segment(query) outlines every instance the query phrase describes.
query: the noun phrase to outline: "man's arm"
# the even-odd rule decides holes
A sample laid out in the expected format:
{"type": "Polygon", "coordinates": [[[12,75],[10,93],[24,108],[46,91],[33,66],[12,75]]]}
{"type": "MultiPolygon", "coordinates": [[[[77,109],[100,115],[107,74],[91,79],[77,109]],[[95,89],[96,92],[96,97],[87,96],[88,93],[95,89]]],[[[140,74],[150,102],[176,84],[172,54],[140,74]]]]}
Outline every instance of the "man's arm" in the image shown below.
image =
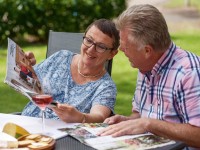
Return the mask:
{"type": "Polygon", "coordinates": [[[156,135],[168,138],[174,140],[182,141],[183,142],[192,147],[200,147],[200,127],[196,127],[189,124],[172,123],[160,120],[147,118],[140,118],[136,119],[133,119],[125,121],[123,121],[119,123],[111,125],[104,129],[98,134],[102,136],[109,135],[113,135],[111,136],[116,137],[126,135],[142,134],[143,133],[150,132],[156,135]]]}
{"type": "Polygon", "coordinates": [[[140,114],[138,112],[134,111],[131,116],[127,117],[129,116],[117,115],[115,115],[104,120],[104,123],[110,124],[109,125],[118,123],[124,121],[130,120],[133,119],[140,118],[140,114]]]}
{"type": "Polygon", "coordinates": [[[134,110],[129,118],[130,119],[135,119],[140,118],[140,116],[139,112],[135,111],[134,110]]]}
{"type": "Polygon", "coordinates": [[[181,141],[192,147],[200,147],[200,127],[193,126],[189,124],[172,123],[155,119],[149,119],[149,123],[147,124],[146,129],[147,131],[157,135],[160,136],[175,140],[181,141]]]}

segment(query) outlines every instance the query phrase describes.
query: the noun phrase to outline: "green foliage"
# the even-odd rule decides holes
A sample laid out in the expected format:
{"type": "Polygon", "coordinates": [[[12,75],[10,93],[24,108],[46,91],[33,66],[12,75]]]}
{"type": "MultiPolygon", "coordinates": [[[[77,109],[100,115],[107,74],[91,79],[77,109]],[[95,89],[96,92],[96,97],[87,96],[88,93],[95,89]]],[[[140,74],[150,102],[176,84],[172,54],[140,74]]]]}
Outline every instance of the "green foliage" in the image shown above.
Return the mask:
{"type": "Polygon", "coordinates": [[[1,17],[0,24],[1,24],[0,28],[1,42],[5,41],[8,36],[13,38],[18,36],[18,39],[25,34],[31,35],[45,41],[47,40],[49,30],[63,31],[70,32],[84,32],[87,26],[96,19],[103,18],[112,19],[120,14],[125,8],[125,1],[123,0],[71,0],[26,0],[0,0],[0,11],[1,17]]]}

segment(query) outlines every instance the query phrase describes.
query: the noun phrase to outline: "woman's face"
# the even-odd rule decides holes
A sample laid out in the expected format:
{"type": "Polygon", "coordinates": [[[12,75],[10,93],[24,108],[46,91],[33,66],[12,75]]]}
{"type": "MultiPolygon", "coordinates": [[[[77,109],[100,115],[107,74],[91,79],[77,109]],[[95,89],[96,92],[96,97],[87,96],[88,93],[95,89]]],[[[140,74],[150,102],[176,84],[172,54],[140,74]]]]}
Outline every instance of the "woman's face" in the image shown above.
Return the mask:
{"type": "MultiPolygon", "coordinates": [[[[117,50],[106,50],[102,53],[98,52],[95,50],[96,46],[95,44],[89,47],[85,46],[82,42],[81,48],[81,52],[82,62],[86,65],[90,67],[103,67],[106,61],[113,58],[116,53],[117,55],[117,50]]],[[[92,26],[88,31],[85,36],[86,37],[93,42],[97,44],[103,45],[104,47],[109,48],[113,48],[113,39],[111,38],[107,35],[100,31],[96,26],[92,26]]]]}

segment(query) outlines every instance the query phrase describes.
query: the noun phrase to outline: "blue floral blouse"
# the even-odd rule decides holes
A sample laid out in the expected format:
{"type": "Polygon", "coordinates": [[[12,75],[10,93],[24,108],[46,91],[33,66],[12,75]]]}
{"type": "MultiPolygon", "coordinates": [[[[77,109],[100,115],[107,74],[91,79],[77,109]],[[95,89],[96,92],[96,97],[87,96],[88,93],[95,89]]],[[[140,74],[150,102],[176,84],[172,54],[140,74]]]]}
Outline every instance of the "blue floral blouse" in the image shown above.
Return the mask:
{"type": "MultiPolygon", "coordinates": [[[[49,88],[53,97],[54,101],[58,101],[60,103],[65,103],[75,107],[79,112],[89,113],[92,106],[97,105],[102,105],[108,107],[114,113],[114,108],[116,97],[116,86],[112,80],[109,74],[107,73],[102,77],[98,80],[89,82],[85,84],[80,85],[74,82],[71,75],[70,68],[73,56],[76,54],[66,50],[62,50],[57,52],[45,60],[41,63],[35,66],[34,69],[42,85],[48,85],[43,88],[44,92],[49,88]]],[[[28,116],[39,117],[41,116],[41,112],[39,108],[30,101],[25,107],[22,113],[22,115],[28,116]]],[[[57,115],[49,108],[46,108],[46,118],[59,119],[57,115]]]]}

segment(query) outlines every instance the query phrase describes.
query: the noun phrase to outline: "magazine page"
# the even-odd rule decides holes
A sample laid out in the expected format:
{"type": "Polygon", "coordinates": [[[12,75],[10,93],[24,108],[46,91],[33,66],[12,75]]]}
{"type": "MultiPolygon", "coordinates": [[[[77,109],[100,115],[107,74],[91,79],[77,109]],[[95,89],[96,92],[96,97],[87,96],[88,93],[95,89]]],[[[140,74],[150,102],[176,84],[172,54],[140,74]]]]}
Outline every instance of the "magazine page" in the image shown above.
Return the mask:
{"type": "Polygon", "coordinates": [[[86,141],[85,141],[88,145],[92,145],[93,148],[100,150],[104,150],[117,149],[117,150],[121,149],[126,150],[126,149],[137,150],[151,149],[164,146],[175,143],[176,142],[165,138],[156,136],[157,135],[149,134],[140,134],[142,135],[125,136],[114,138],[110,137],[112,136],[98,137],[94,139],[86,139],[86,141]]]}
{"type": "Polygon", "coordinates": [[[27,59],[26,58],[24,53],[22,49],[12,40],[8,38],[8,43],[7,62],[7,66],[6,77],[4,81],[5,83],[9,85],[16,90],[20,92],[26,96],[31,100],[31,95],[39,93],[42,93],[42,89],[39,81],[29,60],[27,59]]]}
{"type": "Polygon", "coordinates": [[[99,132],[101,128],[102,130],[104,126],[105,127],[109,125],[102,123],[85,123],[83,124],[79,124],[77,125],[73,128],[62,128],[58,129],[64,132],[66,132],[71,136],[80,141],[80,142],[85,144],[88,145],[86,142],[86,138],[87,139],[97,138],[98,136],[95,134],[98,133],[98,130],[99,132]],[[87,130],[88,127],[89,130],[87,130]],[[85,128],[86,127],[86,130],[85,128]]]}
{"type": "Polygon", "coordinates": [[[138,149],[150,149],[164,146],[175,143],[176,142],[165,138],[154,135],[149,133],[136,135],[124,136],[114,138],[110,136],[97,136],[97,132],[109,125],[102,123],[84,123],[86,124],[81,124],[76,127],[78,128],[72,129],[67,128],[69,129],[64,128],[59,130],[69,132],[67,133],[81,142],[96,149],[103,150],[117,149],[118,150],[122,149],[124,150],[132,149],[130,150],[138,149]]]}

